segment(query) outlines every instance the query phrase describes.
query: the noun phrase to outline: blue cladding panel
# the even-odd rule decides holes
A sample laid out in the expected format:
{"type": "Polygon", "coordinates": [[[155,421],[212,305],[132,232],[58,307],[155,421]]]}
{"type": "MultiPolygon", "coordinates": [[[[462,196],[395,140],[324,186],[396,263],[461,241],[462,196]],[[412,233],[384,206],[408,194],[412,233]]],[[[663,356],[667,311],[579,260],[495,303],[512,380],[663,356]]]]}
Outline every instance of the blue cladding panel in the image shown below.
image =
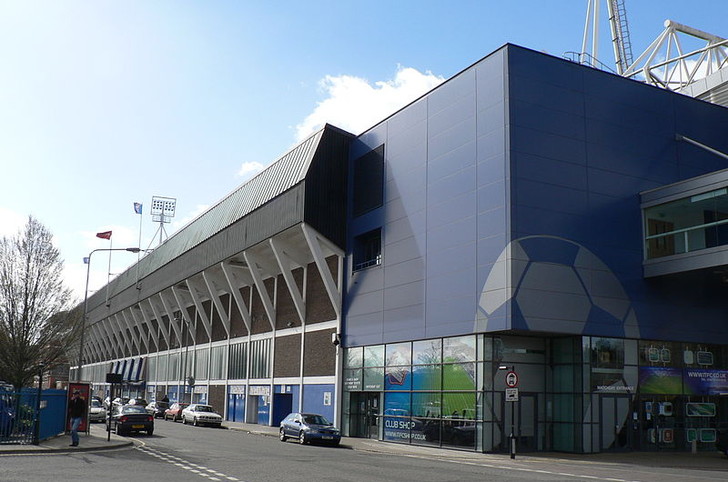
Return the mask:
{"type": "Polygon", "coordinates": [[[728,124],[728,110],[514,46],[506,46],[364,134],[352,149],[352,158],[365,151],[360,147],[385,144],[387,181],[384,207],[376,214],[350,222],[353,236],[378,225],[383,227],[383,264],[378,275],[353,277],[347,289],[346,343],[358,345],[463,334],[478,330],[492,331],[538,327],[555,332],[689,339],[709,336],[728,342],[728,336],[718,329],[728,308],[719,296],[710,297],[679,278],[647,283],[642,277],[642,234],[639,192],[726,167],[726,161],[674,139],[675,130],[727,152],[728,140],[722,127],[728,124]],[[558,270],[562,281],[595,293],[571,293],[555,287],[536,289],[549,270],[537,265],[526,282],[552,313],[533,312],[535,295],[493,307],[493,312],[484,315],[479,303],[484,285],[508,241],[538,235],[543,243],[531,254],[558,268],[584,262],[584,271],[558,270]],[[594,294],[600,290],[613,292],[613,298],[633,306],[639,326],[625,326],[623,318],[615,318],[618,303],[603,302],[594,294]],[[593,300],[593,307],[579,305],[559,318],[557,299],[593,300]],[[550,237],[564,241],[558,249],[547,249],[550,237]],[[687,320],[696,329],[687,334],[681,328],[687,320]],[[583,277],[583,283],[568,280],[570,276],[583,277]]]}
{"type": "MultiPolygon", "coordinates": [[[[688,130],[699,139],[709,139],[712,146],[726,151],[728,139],[717,126],[728,124],[728,110],[590,69],[579,69],[522,49],[509,49],[513,164],[513,204],[511,213],[514,238],[530,235],[550,235],[577,241],[605,266],[606,271],[594,271],[593,281],[599,273],[613,273],[632,304],[640,327],[632,331],[614,322],[613,314],[596,305],[584,317],[584,333],[612,336],[715,340],[716,313],[726,309],[725,302],[690,289],[687,277],[647,282],[642,278],[642,234],[639,192],[725,167],[725,161],[674,141],[675,131],[688,130]],[[528,103],[584,117],[584,140],[577,140],[574,123],[556,121],[558,114],[544,115],[528,103]],[[573,188],[584,195],[568,195],[564,188],[573,188]],[[692,324],[690,332],[683,329],[686,322],[692,324]]],[[[527,313],[519,309],[513,312],[513,327],[529,324],[527,313]]],[[[553,331],[569,330],[567,325],[551,323],[553,331]]],[[[719,338],[728,342],[725,332],[719,338]]],[[[555,289],[551,296],[560,296],[555,289]]]]}
{"type": "Polygon", "coordinates": [[[302,412],[320,414],[324,416],[330,421],[334,422],[334,406],[338,403],[335,399],[335,387],[331,384],[323,385],[303,385],[303,403],[302,412]],[[330,401],[328,405],[324,405],[327,392],[330,401]]]}

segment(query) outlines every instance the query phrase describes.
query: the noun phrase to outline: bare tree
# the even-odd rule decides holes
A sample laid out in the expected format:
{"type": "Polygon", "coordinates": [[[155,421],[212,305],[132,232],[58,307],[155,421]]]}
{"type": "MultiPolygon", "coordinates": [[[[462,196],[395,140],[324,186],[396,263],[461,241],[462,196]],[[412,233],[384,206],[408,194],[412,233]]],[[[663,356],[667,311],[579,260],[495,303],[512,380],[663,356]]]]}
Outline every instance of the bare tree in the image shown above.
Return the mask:
{"type": "Polygon", "coordinates": [[[41,223],[30,215],[25,226],[13,237],[3,237],[0,241],[0,377],[20,389],[31,381],[41,363],[50,368],[66,361],[66,351],[77,338],[79,313],[71,309],[71,290],[63,286],[62,277],[63,264],[59,250],[52,245],[52,233],[41,223]]]}

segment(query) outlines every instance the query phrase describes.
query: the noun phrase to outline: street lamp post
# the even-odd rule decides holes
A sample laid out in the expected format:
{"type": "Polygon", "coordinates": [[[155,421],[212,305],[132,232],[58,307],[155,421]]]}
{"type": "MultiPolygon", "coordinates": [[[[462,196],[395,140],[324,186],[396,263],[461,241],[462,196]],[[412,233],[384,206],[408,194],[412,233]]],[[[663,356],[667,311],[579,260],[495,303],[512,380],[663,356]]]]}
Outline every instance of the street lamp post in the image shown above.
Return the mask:
{"type": "Polygon", "coordinates": [[[83,361],[84,339],[85,329],[87,322],[88,296],[88,291],[90,272],[91,258],[94,253],[100,251],[125,251],[134,253],[138,253],[143,250],[137,247],[130,247],[128,248],[104,248],[92,250],[87,257],[87,271],[83,312],[78,360],[78,363],[76,375],[76,382],[81,381],[81,370],[83,361]]]}

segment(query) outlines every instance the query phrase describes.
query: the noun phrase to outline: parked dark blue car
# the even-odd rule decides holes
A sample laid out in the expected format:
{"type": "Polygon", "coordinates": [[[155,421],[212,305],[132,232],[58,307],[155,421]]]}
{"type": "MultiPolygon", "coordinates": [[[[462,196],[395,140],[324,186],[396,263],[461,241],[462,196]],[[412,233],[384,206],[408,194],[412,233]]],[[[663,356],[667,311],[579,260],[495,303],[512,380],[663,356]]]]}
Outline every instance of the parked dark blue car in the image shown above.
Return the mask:
{"type": "Polygon", "coordinates": [[[338,445],[340,441],[341,437],[339,429],[335,427],[324,416],[317,414],[295,412],[288,415],[280,424],[280,440],[284,442],[289,438],[297,438],[300,444],[304,444],[315,441],[328,443],[334,445],[338,445]]]}

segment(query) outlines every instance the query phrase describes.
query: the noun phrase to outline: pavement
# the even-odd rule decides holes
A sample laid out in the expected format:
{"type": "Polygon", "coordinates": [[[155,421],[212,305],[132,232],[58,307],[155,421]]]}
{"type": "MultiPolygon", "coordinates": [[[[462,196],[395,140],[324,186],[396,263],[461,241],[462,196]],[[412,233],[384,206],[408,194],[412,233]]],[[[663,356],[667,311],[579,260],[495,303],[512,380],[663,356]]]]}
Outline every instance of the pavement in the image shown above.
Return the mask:
{"type": "MultiPolygon", "coordinates": [[[[574,461],[633,465],[644,467],[672,467],[684,469],[719,471],[728,473],[728,457],[716,451],[682,452],[662,451],[660,452],[630,452],[620,453],[574,454],[545,452],[522,454],[516,454],[516,460],[537,462],[545,460],[570,462],[574,461]]],[[[0,456],[57,453],[88,452],[126,448],[135,445],[132,439],[107,433],[105,424],[91,424],[89,433],[80,433],[80,444],[76,447],[70,447],[70,436],[62,435],[43,441],[38,445],[18,445],[0,444],[0,456]]],[[[510,454],[485,454],[471,451],[442,449],[438,448],[383,442],[371,439],[342,437],[341,447],[361,451],[394,455],[451,460],[461,460],[473,463],[501,463],[506,464],[510,462],[510,454]]],[[[277,427],[231,422],[224,422],[223,428],[245,432],[255,435],[277,437],[279,433],[277,427]]]]}

